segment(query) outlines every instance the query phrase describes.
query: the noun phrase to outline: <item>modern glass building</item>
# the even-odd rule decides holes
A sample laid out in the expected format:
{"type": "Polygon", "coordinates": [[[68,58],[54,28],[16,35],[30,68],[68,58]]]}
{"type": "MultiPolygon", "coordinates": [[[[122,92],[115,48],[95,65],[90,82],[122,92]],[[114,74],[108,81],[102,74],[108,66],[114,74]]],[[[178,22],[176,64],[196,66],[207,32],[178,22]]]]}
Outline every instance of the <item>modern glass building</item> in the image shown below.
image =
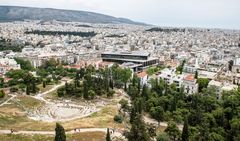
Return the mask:
{"type": "Polygon", "coordinates": [[[156,65],[159,63],[159,59],[154,57],[151,57],[149,52],[134,51],[132,52],[105,52],[101,54],[101,57],[103,61],[113,62],[120,63],[126,63],[130,62],[135,64],[139,64],[139,68],[143,69],[149,66],[156,65]]]}

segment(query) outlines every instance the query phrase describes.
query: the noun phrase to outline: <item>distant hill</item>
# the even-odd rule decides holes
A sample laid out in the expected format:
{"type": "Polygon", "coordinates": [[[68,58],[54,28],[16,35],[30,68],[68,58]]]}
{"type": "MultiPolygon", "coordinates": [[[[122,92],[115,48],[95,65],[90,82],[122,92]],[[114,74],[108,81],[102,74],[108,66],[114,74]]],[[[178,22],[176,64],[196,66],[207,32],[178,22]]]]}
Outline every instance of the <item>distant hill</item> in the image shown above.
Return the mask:
{"type": "Polygon", "coordinates": [[[82,11],[70,10],[66,10],[47,8],[40,8],[28,7],[8,6],[0,6],[0,22],[13,21],[21,21],[26,19],[31,20],[38,20],[47,21],[54,20],[68,22],[76,22],[95,23],[116,24],[128,24],[143,25],[147,25],[139,22],[135,22],[131,20],[123,18],[118,18],[111,16],[92,12],[82,11]]]}

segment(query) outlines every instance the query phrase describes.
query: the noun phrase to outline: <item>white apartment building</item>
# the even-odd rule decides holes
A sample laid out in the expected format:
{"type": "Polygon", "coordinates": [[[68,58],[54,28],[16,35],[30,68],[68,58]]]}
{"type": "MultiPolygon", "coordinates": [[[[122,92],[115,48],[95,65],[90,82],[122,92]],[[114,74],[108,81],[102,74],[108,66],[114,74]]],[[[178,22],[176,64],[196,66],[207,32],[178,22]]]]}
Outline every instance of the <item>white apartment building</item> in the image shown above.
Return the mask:
{"type": "Polygon", "coordinates": [[[17,63],[14,59],[4,58],[0,58],[0,74],[4,74],[11,70],[21,69],[20,65],[18,64],[17,63]]]}
{"type": "Polygon", "coordinates": [[[181,88],[182,86],[182,82],[183,82],[182,80],[184,76],[185,75],[176,74],[174,69],[170,69],[166,68],[165,69],[164,68],[158,76],[159,79],[163,79],[166,83],[170,85],[170,84],[175,83],[177,88],[181,88]]]}
{"type": "Polygon", "coordinates": [[[222,92],[227,91],[231,91],[238,88],[238,86],[236,85],[231,84],[227,83],[223,83],[218,81],[212,80],[211,80],[208,85],[208,88],[213,88],[215,90],[217,99],[220,99],[222,96],[222,92]]]}
{"type": "Polygon", "coordinates": [[[148,80],[148,73],[147,75],[146,71],[142,71],[144,72],[141,72],[137,74],[138,78],[140,78],[140,83],[142,87],[144,85],[147,84],[148,80]]]}
{"type": "Polygon", "coordinates": [[[188,94],[194,94],[198,92],[198,85],[197,81],[192,74],[187,74],[183,79],[183,80],[182,84],[184,88],[184,92],[186,92],[188,94]]]}
{"type": "Polygon", "coordinates": [[[232,72],[236,73],[240,73],[240,58],[236,58],[238,59],[235,59],[232,67],[232,72]]]}

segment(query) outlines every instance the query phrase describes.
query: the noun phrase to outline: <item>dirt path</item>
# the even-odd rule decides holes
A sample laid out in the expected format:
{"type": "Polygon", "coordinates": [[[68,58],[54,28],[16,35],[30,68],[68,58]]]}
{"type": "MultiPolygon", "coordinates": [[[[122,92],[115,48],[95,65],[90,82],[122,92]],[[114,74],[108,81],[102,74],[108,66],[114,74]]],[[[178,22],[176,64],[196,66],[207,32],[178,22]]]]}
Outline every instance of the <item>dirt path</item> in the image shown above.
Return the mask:
{"type": "Polygon", "coordinates": [[[44,96],[52,92],[65,85],[66,82],[69,83],[74,80],[71,79],[69,80],[63,81],[62,80],[60,84],[56,85],[52,88],[49,90],[42,93],[40,93],[34,96],[30,96],[34,98],[45,102],[48,103],[48,102],[45,98],[44,100],[44,96]]]}
{"type": "MultiPolygon", "coordinates": [[[[105,132],[105,133],[107,132],[107,128],[77,128],[79,129],[69,130],[71,131],[66,131],[66,134],[72,134],[86,132],[105,132]]],[[[41,135],[55,135],[55,131],[14,131],[13,134],[19,134],[32,135],[36,134],[41,135]]],[[[0,134],[11,134],[11,130],[0,130],[0,134]]],[[[117,131],[114,131],[113,135],[121,135],[121,133],[117,131]]],[[[113,129],[109,129],[110,132],[113,132],[113,129]]]]}
{"type": "MultiPolygon", "coordinates": [[[[168,126],[168,123],[166,122],[160,122],[158,125],[158,122],[154,119],[150,118],[146,116],[143,116],[143,119],[145,123],[153,124],[157,126],[161,126],[166,127],[168,126]]],[[[183,125],[177,125],[180,131],[182,131],[183,127],[183,125]]]]}
{"type": "Polygon", "coordinates": [[[11,97],[1,104],[0,103],[0,107],[6,104],[11,100],[17,96],[15,95],[9,94],[11,97]]]}

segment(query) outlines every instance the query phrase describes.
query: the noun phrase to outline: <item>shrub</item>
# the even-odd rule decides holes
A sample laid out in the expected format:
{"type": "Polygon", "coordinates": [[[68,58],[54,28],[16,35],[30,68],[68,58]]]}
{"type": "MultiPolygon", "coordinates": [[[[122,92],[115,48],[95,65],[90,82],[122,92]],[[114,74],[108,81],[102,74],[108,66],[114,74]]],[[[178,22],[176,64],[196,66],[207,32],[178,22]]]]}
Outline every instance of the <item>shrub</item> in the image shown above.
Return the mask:
{"type": "Polygon", "coordinates": [[[5,96],[5,92],[2,90],[0,90],[0,98],[4,98],[5,96]]]}
{"type": "Polygon", "coordinates": [[[120,115],[115,115],[114,117],[114,121],[118,123],[122,123],[123,119],[124,118],[120,115]]]}
{"type": "Polygon", "coordinates": [[[159,134],[157,137],[157,141],[170,141],[170,140],[169,136],[165,133],[161,133],[163,134],[159,134]]]}
{"type": "Polygon", "coordinates": [[[17,92],[18,90],[18,88],[16,87],[11,87],[10,90],[10,92],[14,93],[12,92],[17,92]]]}

